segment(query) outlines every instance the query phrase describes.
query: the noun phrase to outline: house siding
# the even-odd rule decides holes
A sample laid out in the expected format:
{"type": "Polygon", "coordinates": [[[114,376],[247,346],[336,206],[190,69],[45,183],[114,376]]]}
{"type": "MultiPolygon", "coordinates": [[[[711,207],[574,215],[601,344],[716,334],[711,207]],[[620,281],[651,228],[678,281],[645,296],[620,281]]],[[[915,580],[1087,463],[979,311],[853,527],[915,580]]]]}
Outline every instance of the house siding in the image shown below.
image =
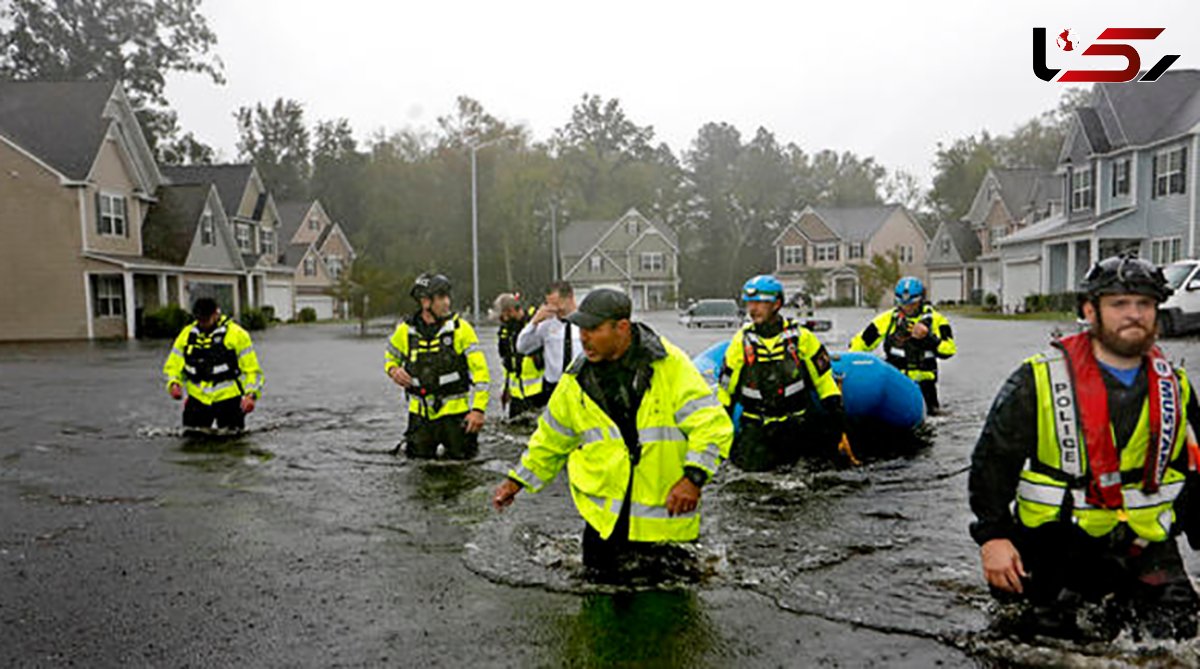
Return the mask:
{"type": "Polygon", "coordinates": [[[92,171],[92,180],[96,186],[87,188],[88,197],[86,214],[88,218],[87,233],[88,237],[87,246],[92,251],[121,255],[141,255],[141,224],[146,211],[145,204],[132,195],[136,185],[129,177],[116,142],[110,139],[102,144],[92,171]],[[127,235],[123,236],[100,235],[95,204],[97,193],[120,195],[125,198],[127,235]]]}
{"type": "Polygon", "coordinates": [[[5,241],[0,246],[0,282],[11,289],[0,291],[0,310],[7,316],[0,320],[0,341],[42,339],[81,339],[87,337],[87,310],[83,261],[81,257],[81,231],[78,190],[61,187],[56,176],[0,139],[0,233],[5,241]]]}
{"type": "Polygon", "coordinates": [[[927,279],[926,265],[928,252],[926,240],[914,221],[900,209],[896,209],[881,226],[870,241],[870,251],[867,255],[868,260],[872,254],[881,254],[894,250],[898,245],[913,246],[913,259],[911,263],[900,263],[901,274],[916,276],[923,280],[927,279]]]}

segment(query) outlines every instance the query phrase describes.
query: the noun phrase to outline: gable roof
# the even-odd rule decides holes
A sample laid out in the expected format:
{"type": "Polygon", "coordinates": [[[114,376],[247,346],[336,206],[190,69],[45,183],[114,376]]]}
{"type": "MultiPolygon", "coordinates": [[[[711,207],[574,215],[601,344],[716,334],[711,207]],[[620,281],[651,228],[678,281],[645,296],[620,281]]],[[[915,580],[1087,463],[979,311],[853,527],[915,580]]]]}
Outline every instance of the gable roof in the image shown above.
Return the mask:
{"type": "Polygon", "coordinates": [[[209,183],[177,186],[161,186],[156,193],[157,201],[149,210],[142,228],[143,254],[147,257],[179,265],[184,265],[194,240],[197,226],[212,187],[209,183]]]}
{"type": "Polygon", "coordinates": [[[900,205],[882,205],[878,206],[840,208],[810,207],[843,241],[864,242],[868,240],[876,233],[891,214],[896,210],[902,208],[900,205]]]}
{"type": "Polygon", "coordinates": [[[228,217],[236,216],[247,185],[254,171],[252,163],[240,164],[165,166],[161,169],[164,175],[172,184],[180,185],[189,184],[211,184],[215,185],[228,217]]]}
{"type": "Polygon", "coordinates": [[[1127,85],[1108,83],[1096,84],[1092,105],[1083,109],[1092,109],[1092,114],[1105,121],[1104,129],[1116,148],[1131,145],[1144,145],[1189,132],[1200,122],[1200,70],[1188,69],[1166,71],[1157,81],[1147,85],[1127,85]]]}
{"type": "Polygon", "coordinates": [[[278,237],[280,241],[285,243],[290,242],[295,235],[306,216],[316,201],[292,200],[276,203],[276,209],[280,218],[279,233],[278,237]]]}
{"type": "Polygon", "coordinates": [[[82,180],[88,176],[112,120],[104,115],[107,103],[114,95],[116,84],[110,81],[34,82],[0,81],[0,133],[69,179],[82,180]]]}
{"type": "Polygon", "coordinates": [[[614,223],[613,221],[590,220],[588,221],[574,221],[558,233],[559,252],[563,255],[582,255],[595,245],[614,223]]]}
{"type": "MultiPolygon", "coordinates": [[[[969,224],[963,221],[944,221],[939,228],[939,233],[944,235],[950,239],[961,261],[967,263],[974,261],[981,253],[981,245],[978,237],[971,228],[969,224]]],[[[931,265],[936,263],[929,261],[931,265]]]]}

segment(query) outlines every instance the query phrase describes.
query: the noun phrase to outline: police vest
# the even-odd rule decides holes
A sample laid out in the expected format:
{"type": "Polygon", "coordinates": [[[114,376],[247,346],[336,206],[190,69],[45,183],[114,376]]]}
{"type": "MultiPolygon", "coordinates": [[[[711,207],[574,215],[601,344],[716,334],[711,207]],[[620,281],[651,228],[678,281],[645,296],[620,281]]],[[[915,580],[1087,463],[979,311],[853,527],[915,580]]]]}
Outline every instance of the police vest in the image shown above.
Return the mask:
{"type": "MultiPolygon", "coordinates": [[[[1078,406],[1080,394],[1065,352],[1057,350],[1029,358],[1036,386],[1038,438],[1037,456],[1026,463],[1017,487],[1017,512],[1020,523],[1032,528],[1057,520],[1074,523],[1092,537],[1104,536],[1114,530],[1120,522],[1127,522],[1131,530],[1144,541],[1166,541],[1175,519],[1174,503],[1184,486],[1185,474],[1173,465],[1186,446],[1186,408],[1192,391],[1182,368],[1174,369],[1161,357],[1149,362],[1160,367],[1159,384],[1148,384],[1148,393],[1162,392],[1160,425],[1150,428],[1150,398],[1144,400],[1139,420],[1127,443],[1119,451],[1118,470],[1111,475],[1113,485],[1119,484],[1121,500],[1119,508],[1107,508],[1088,493],[1093,481],[1085,428],[1080,424],[1078,406]],[[1148,452],[1158,450],[1162,455],[1161,477],[1152,491],[1145,484],[1148,452]],[[1160,435],[1161,448],[1151,449],[1151,433],[1160,435]]],[[[1088,392],[1107,393],[1106,388],[1088,388],[1088,392]]]]}
{"type": "Polygon", "coordinates": [[[420,314],[409,321],[408,336],[408,352],[405,362],[405,369],[413,378],[409,393],[425,399],[437,399],[440,404],[456,396],[467,396],[471,383],[466,355],[455,352],[454,342],[455,333],[460,321],[457,315],[445,321],[437,332],[428,339],[421,335],[418,326],[420,314]]]}
{"type": "Polygon", "coordinates": [[[800,329],[795,323],[787,321],[773,347],[768,348],[761,337],[751,329],[743,330],[743,367],[739,377],[737,395],[746,414],[769,417],[785,416],[805,411],[811,404],[810,393],[805,391],[809,386],[808,371],[799,351],[800,329]]]}
{"type": "Polygon", "coordinates": [[[189,335],[188,342],[184,350],[184,368],[190,381],[197,384],[207,382],[214,384],[238,379],[240,375],[237,353],[225,345],[225,337],[228,331],[229,317],[224,317],[218,323],[217,327],[210,333],[202,333],[198,327],[193,327],[189,335]]]}

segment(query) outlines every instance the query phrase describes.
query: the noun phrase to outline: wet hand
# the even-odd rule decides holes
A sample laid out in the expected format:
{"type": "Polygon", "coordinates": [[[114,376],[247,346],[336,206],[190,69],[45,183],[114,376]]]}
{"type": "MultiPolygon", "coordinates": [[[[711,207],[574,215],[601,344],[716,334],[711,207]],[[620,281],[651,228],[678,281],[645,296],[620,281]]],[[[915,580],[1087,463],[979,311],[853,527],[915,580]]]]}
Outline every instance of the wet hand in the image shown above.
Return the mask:
{"type": "Polygon", "coordinates": [[[510,479],[507,479],[498,486],[494,492],[492,500],[492,505],[496,511],[501,511],[512,503],[521,489],[521,485],[510,479]]]}
{"type": "Polygon", "coordinates": [[[697,508],[701,491],[697,486],[684,476],[672,488],[667,497],[666,506],[669,514],[673,516],[692,512],[697,508]]]}
{"type": "Polygon", "coordinates": [[[532,318],[531,322],[535,324],[542,322],[542,321],[558,317],[557,310],[553,309],[549,305],[543,304],[537,310],[532,318]]]}
{"type": "Polygon", "coordinates": [[[924,339],[930,332],[929,326],[922,322],[918,322],[912,327],[911,334],[914,339],[924,339]]]}
{"type": "Polygon", "coordinates": [[[407,389],[411,387],[412,383],[412,376],[405,370],[401,367],[394,367],[387,373],[395,383],[407,389]]]}
{"type": "Polygon", "coordinates": [[[981,548],[981,557],[985,578],[990,585],[1001,590],[1018,594],[1023,593],[1023,585],[1020,578],[1027,577],[1019,553],[1009,539],[994,539],[985,543],[981,548]]]}
{"type": "Polygon", "coordinates": [[[177,383],[171,383],[169,386],[168,391],[171,398],[175,400],[181,400],[183,397],[183,389],[181,384],[177,383]]]}
{"type": "Polygon", "coordinates": [[[476,410],[471,410],[466,416],[464,420],[464,429],[468,434],[477,433],[481,430],[485,422],[485,415],[482,411],[476,410]]]}
{"type": "Polygon", "coordinates": [[[242,397],[241,404],[242,413],[247,414],[251,413],[255,410],[256,402],[254,396],[250,395],[246,395],[242,397]]]}

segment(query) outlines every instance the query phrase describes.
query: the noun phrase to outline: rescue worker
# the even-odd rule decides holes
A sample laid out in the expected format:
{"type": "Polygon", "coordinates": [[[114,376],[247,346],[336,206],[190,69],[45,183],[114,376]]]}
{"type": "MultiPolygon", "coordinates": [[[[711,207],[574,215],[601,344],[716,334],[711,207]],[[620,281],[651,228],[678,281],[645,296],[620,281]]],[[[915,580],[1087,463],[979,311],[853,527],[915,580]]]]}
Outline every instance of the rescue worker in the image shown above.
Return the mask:
{"type": "Polygon", "coordinates": [[[497,297],[495,305],[501,323],[498,334],[498,348],[505,374],[505,383],[501,402],[508,407],[509,418],[513,418],[528,411],[540,408],[546,404],[547,395],[544,391],[544,380],[545,364],[541,346],[529,355],[521,354],[517,348],[517,337],[535,312],[532,306],[523,311],[516,294],[504,293],[497,297]]]}
{"type": "Polygon", "coordinates": [[[728,455],[732,436],[732,423],[687,355],[644,324],[631,321],[631,304],[627,294],[603,287],[590,292],[569,319],[581,332],[584,355],[577,358],[564,373],[522,456],[493,494],[493,505],[498,511],[509,505],[523,487],[535,493],[551,481],[566,463],[574,503],[586,523],[582,540],[584,566],[600,578],[617,575],[623,557],[649,542],[689,542],[699,537],[701,490],[728,455]]]}
{"type": "Polygon", "coordinates": [[[425,273],[416,279],[410,293],[420,308],[399,324],[390,339],[385,354],[385,371],[395,383],[405,388],[408,399],[408,424],[402,446],[406,455],[413,458],[431,459],[438,456],[438,445],[443,446],[445,458],[460,460],[473,458],[478,452],[478,434],[484,424],[489,395],[489,374],[484,354],[472,326],[451,310],[451,282],[444,275],[425,273]]]}
{"type": "Polygon", "coordinates": [[[717,397],[732,417],[736,403],[742,406],[740,427],[735,436],[730,460],[745,471],[766,471],[795,463],[804,454],[833,458],[844,433],[844,415],[841,391],[833,375],[830,354],[813,333],[781,313],[785,296],[782,284],[773,276],[759,274],[743,285],[742,300],[752,320],[735,333],[726,351],[718,382],[717,397]]]}
{"type": "Polygon", "coordinates": [[[882,342],[886,360],[917,382],[924,398],[928,416],[940,413],[940,405],[937,390],[938,360],[949,358],[957,352],[949,321],[926,302],[924,285],[918,277],[906,276],[899,280],[895,288],[895,308],[877,315],[866,328],[851,340],[850,351],[863,352],[873,350],[882,342]]]}
{"type": "Polygon", "coordinates": [[[227,316],[223,315],[214,299],[202,297],[194,302],[192,311],[195,321],[185,327],[177,337],[163,367],[168,392],[174,400],[183,399],[186,391],[182,421],[184,428],[211,428],[215,420],[218,428],[244,430],[245,415],[253,411],[262,393],[264,378],[251,338],[247,331],[227,316]]]}
{"type": "Polygon", "coordinates": [[[1183,529],[1194,548],[1200,541],[1197,513],[1187,508],[1198,501],[1195,477],[1189,474],[1189,437],[1200,414],[1185,370],[1172,366],[1156,346],[1156,306],[1172,293],[1159,269],[1135,257],[1111,257],[1094,265],[1083,280],[1081,312],[1090,330],[1054,341],[1051,350],[1028,359],[1007,379],[995,399],[971,458],[968,499],[975,518],[969,530],[980,547],[984,576],[995,597],[1028,601],[1016,621],[1019,634],[1078,636],[1075,603],[1108,599],[1117,623],[1132,624],[1137,635],[1181,638],[1195,636],[1200,601],[1183,567],[1175,537],[1183,529]]]}

